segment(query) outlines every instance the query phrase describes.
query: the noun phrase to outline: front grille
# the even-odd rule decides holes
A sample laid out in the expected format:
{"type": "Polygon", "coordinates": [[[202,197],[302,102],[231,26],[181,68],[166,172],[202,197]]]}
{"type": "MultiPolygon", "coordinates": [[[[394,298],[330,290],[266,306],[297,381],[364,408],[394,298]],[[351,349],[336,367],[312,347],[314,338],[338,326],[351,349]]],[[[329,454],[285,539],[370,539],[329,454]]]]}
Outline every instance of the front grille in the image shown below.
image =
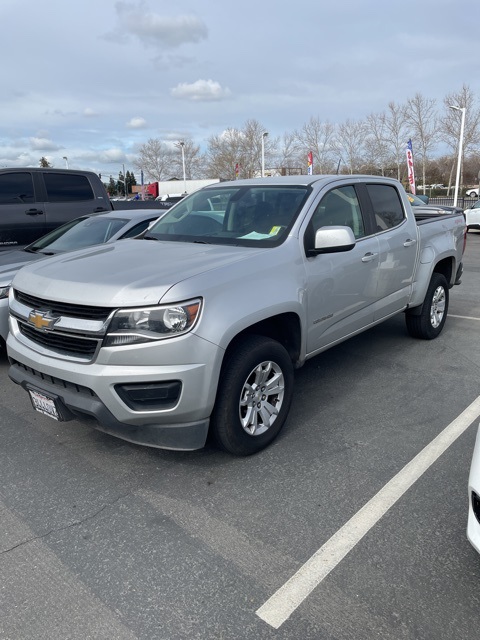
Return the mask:
{"type": "Polygon", "coordinates": [[[61,354],[91,359],[95,354],[101,340],[89,338],[82,338],[64,334],[59,332],[42,332],[28,325],[23,322],[19,321],[18,324],[20,332],[30,340],[41,346],[61,354]]]}
{"type": "Polygon", "coordinates": [[[66,303],[55,301],[47,300],[26,294],[18,290],[14,290],[15,299],[22,304],[37,310],[50,310],[53,315],[58,315],[84,319],[105,321],[113,310],[107,307],[96,307],[84,305],[66,303]]]}
{"type": "Polygon", "coordinates": [[[475,491],[472,491],[471,497],[472,507],[475,516],[478,522],[480,523],[480,498],[475,491]]]}

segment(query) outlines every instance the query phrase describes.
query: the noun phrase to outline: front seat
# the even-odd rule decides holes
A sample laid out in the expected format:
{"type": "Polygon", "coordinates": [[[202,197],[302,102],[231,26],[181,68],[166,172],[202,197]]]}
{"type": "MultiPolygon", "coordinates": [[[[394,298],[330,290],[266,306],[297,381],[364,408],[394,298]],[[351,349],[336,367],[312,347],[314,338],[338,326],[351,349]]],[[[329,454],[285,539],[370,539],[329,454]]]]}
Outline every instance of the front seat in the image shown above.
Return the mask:
{"type": "Polygon", "coordinates": [[[258,202],[255,206],[253,217],[253,224],[252,222],[253,231],[264,234],[269,234],[275,225],[275,212],[272,204],[268,202],[258,202]]]}

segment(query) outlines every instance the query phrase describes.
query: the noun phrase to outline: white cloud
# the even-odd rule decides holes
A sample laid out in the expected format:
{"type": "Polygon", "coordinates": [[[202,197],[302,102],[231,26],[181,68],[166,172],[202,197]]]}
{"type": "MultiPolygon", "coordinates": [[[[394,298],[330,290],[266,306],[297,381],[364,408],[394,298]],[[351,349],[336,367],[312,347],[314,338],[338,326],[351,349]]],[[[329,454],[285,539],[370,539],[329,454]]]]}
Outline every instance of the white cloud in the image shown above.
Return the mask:
{"type": "Polygon", "coordinates": [[[97,115],[97,113],[91,108],[88,107],[84,109],[83,114],[86,117],[93,117],[97,115]]]}
{"type": "Polygon", "coordinates": [[[183,99],[191,101],[217,101],[225,99],[229,97],[231,93],[228,88],[223,89],[218,82],[211,80],[199,80],[191,84],[185,83],[181,83],[171,89],[171,94],[174,98],[183,99]]]}
{"type": "Polygon", "coordinates": [[[197,43],[207,38],[208,29],[201,19],[193,15],[181,15],[174,17],[161,16],[148,10],[146,3],[140,2],[136,4],[124,2],[116,2],[115,7],[119,21],[119,32],[124,35],[129,33],[139,38],[142,43],[165,48],[175,48],[187,43],[197,43]]]}
{"type": "Polygon", "coordinates": [[[75,150],[74,154],[76,158],[80,158],[83,160],[90,161],[96,159],[103,163],[108,162],[116,163],[125,161],[125,151],[119,148],[113,147],[109,149],[101,149],[75,150]]]}
{"type": "Polygon", "coordinates": [[[113,148],[111,149],[103,150],[97,153],[96,156],[100,162],[108,163],[123,162],[125,159],[125,151],[121,149],[117,148],[113,148]]]}
{"type": "Polygon", "coordinates": [[[126,127],[133,129],[141,129],[145,128],[147,124],[145,119],[141,117],[132,117],[129,122],[128,121],[126,127]]]}
{"type": "Polygon", "coordinates": [[[46,138],[32,137],[30,139],[30,145],[32,150],[51,151],[58,150],[62,148],[62,146],[55,143],[51,140],[46,138]]]}

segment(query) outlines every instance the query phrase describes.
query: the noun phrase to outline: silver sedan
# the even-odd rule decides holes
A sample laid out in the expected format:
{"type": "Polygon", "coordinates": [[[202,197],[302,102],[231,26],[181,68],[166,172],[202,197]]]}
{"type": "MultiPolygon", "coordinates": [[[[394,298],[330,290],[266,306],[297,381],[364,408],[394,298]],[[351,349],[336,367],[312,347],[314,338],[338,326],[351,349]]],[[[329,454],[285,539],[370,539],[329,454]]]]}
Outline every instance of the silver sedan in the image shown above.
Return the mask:
{"type": "Polygon", "coordinates": [[[5,341],[8,334],[8,298],[10,286],[14,276],[19,269],[30,262],[68,251],[84,248],[98,244],[111,243],[121,239],[134,237],[145,231],[150,224],[166,213],[166,209],[132,209],[111,211],[106,213],[85,215],[75,219],[57,228],[33,243],[21,249],[14,249],[10,251],[4,251],[0,253],[0,337],[5,341]]]}

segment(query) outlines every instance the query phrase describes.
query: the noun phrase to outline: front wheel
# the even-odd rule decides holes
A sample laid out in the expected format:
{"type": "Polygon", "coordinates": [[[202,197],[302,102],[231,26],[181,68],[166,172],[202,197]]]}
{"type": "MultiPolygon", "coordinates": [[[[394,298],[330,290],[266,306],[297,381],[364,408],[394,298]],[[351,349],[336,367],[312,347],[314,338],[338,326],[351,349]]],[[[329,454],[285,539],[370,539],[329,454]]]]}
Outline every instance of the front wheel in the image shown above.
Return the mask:
{"type": "Polygon", "coordinates": [[[244,338],[234,346],[227,356],[220,375],[216,401],[211,420],[212,435],[220,447],[234,455],[245,456],[258,452],[270,444],[280,431],[287,417],[293,394],[294,374],[292,362],[285,348],[275,340],[261,336],[251,335],[244,338]]]}
{"type": "Polygon", "coordinates": [[[430,340],[436,338],[441,332],[444,326],[448,312],[449,298],[449,294],[448,285],[446,279],[442,274],[434,273],[431,279],[420,314],[416,315],[408,311],[406,313],[406,321],[407,329],[412,337],[430,340]]]}

